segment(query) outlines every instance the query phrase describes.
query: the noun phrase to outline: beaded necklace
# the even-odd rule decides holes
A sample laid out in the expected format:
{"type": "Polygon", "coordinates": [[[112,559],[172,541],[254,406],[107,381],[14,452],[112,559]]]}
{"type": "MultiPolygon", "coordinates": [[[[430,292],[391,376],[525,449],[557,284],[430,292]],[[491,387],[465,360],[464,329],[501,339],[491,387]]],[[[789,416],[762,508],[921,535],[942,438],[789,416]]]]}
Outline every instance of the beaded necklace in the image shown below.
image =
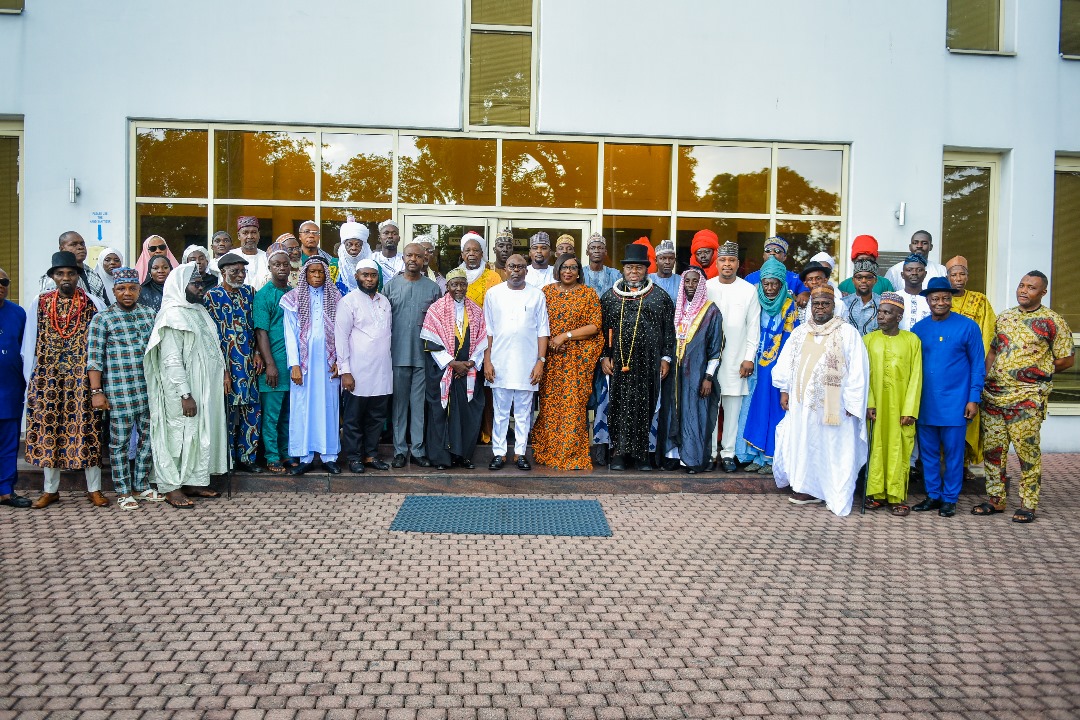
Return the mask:
{"type": "Polygon", "coordinates": [[[59,291],[55,292],[47,303],[47,314],[51,327],[61,339],[68,340],[76,334],[82,313],[86,306],[87,299],[85,293],[78,287],[70,302],[67,313],[61,316],[58,310],[59,291]]]}
{"type": "Polygon", "coordinates": [[[628,353],[624,355],[621,335],[623,326],[623,320],[626,297],[621,297],[620,308],[620,320],[619,324],[620,334],[620,342],[619,347],[620,351],[621,369],[622,373],[628,373],[630,370],[629,360],[632,356],[637,334],[643,305],[644,305],[643,296],[637,298],[639,303],[628,353]]]}

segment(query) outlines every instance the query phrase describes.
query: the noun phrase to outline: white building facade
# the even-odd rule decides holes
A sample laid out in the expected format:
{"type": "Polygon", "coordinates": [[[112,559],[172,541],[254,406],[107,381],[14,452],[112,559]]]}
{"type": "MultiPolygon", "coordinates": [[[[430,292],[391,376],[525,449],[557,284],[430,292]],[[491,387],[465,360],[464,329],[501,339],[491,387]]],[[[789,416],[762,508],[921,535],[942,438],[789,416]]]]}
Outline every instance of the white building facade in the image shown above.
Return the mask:
{"type": "MultiPolygon", "coordinates": [[[[424,231],[438,237],[443,265],[456,263],[456,240],[470,228],[489,237],[508,226],[522,247],[536,230],[572,235],[579,251],[591,232],[605,233],[613,261],[637,237],[673,238],[685,260],[694,231],[707,227],[743,246],[745,271],[760,265],[763,239],[777,233],[792,241],[791,267],[826,248],[841,261],[836,275],[846,277],[851,238],[871,233],[892,258],[904,253],[915,229],[932,232],[936,262],[961,253],[972,262],[972,288],[985,291],[998,311],[1015,304],[1014,289],[1024,272],[1041,268],[1052,280],[1048,302],[1080,329],[1080,285],[1068,275],[1080,251],[1080,0],[917,0],[907,3],[687,0],[659,4],[635,0],[265,0],[85,3],[73,0],[4,0],[20,12],[0,15],[0,265],[20,281],[13,299],[29,300],[62,231],[76,229],[90,242],[123,248],[132,263],[147,234],[162,234],[176,253],[222,228],[234,235],[237,215],[259,216],[264,245],[310,218],[321,224],[323,246],[332,251],[337,227],[350,213],[369,223],[394,216],[405,240],[424,231]]],[[[1062,377],[1042,443],[1047,450],[1080,450],[1080,376],[1062,377]]]]}

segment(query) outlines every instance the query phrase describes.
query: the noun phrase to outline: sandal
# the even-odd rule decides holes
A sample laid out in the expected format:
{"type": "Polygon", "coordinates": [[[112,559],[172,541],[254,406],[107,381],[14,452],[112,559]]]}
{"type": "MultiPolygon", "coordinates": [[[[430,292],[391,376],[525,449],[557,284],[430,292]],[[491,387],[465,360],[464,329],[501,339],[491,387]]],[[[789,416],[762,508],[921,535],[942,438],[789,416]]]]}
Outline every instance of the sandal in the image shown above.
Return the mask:
{"type": "Polygon", "coordinates": [[[265,466],[268,473],[275,474],[284,474],[288,472],[285,466],[279,463],[269,463],[265,466]]]}
{"type": "Polygon", "coordinates": [[[911,508],[905,504],[901,503],[890,507],[890,513],[895,516],[902,517],[909,515],[911,511],[911,508]]]}
{"type": "Polygon", "coordinates": [[[185,486],[183,489],[183,494],[189,497],[204,498],[220,498],[222,494],[206,486],[190,487],[185,486]]]}
{"type": "Polygon", "coordinates": [[[134,496],[128,495],[124,496],[121,496],[116,499],[119,507],[125,510],[133,510],[138,508],[138,503],[134,496]]]}
{"type": "Polygon", "coordinates": [[[1022,523],[1024,524],[1033,522],[1035,519],[1035,511],[1021,507],[1016,510],[1012,517],[1012,521],[1016,523],[1022,523]]]}
{"type": "Polygon", "coordinates": [[[178,491],[173,491],[165,495],[165,501],[174,508],[183,509],[191,509],[196,505],[182,493],[178,491]]]}
{"type": "Polygon", "coordinates": [[[984,502],[973,507],[971,511],[973,515],[985,516],[1004,512],[1005,508],[1003,503],[999,505],[992,502],[984,502]]]}
{"type": "Polygon", "coordinates": [[[160,502],[165,500],[165,496],[154,489],[149,489],[142,492],[137,496],[138,500],[153,502],[160,502]]]}
{"type": "Polygon", "coordinates": [[[864,502],[864,508],[868,510],[876,510],[884,506],[886,503],[880,500],[872,498],[867,498],[864,502]]]}

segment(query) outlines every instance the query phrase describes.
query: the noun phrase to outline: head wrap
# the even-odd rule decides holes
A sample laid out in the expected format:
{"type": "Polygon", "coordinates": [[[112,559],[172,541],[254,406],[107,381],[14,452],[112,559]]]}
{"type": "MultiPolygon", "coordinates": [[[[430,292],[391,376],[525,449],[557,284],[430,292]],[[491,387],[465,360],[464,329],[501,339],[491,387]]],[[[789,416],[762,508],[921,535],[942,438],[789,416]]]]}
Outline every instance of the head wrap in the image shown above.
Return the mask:
{"type": "Polygon", "coordinates": [[[785,255],[788,253],[789,247],[788,241],[778,236],[774,236],[765,240],[764,249],[767,249],[771,246],[779,248],[785,255]]]}
{"type": "Polygon", "coordinates": [[[643,236],[634,241],[634,244],[642,245],[646,248],[649,261],[649,264],[647,272],[651,273],[655,273],[657,269],[655,261],[655,251],[648,238],[643,236]]]}
{"type": "Polygon", "coordinates": [[[182,263],[193,262],[191,256],[196,252],[201,252],[208,260],[206,273],[216,277],[220,274],[217,264],[211,253],[206,247],[197,245],[189,245],[184,250],[182,254],[182,263]]]}
{"type": "Polygon", "coordinates": [[[328,263],[320,255],[314,255],[306,261],[299,274],[297,287],[284,295],[279,304],[285,310],[298,313],[300,330],[298,344],[300,366],[303,373],[307,371],[309,355],[309,340],[311,332],[311,307],[312,295],[321,290],[323,298],[323,312],[322,316],[327,359],[327,369],[333,368],[337,361],[335,334],[335,322],[337,306],[341,298],[340,291],[330,279],[328,263]],[[326,274],[326,281],[320,289],[311,288],[308,282],[308,272],[315,263],[322,264],[326,274]]]}
{"type": "Polygon", "coordinates": [[[655,250],[655,255],[658,256],[662,254],[675,254],[676,252],[674,242],[668,238],[660,241],[655,250]]]}
{"type": "Polygon", "coordinates": [[[394,227],[395,229],[399,229],[399,227],[395,220],[391,218],[383,221],[378,224],[378,229],[380,233],[387,227],[394,227]]]}
{"type": "MultiPolygon", "coordinates": [[[[106,294],[107,299],[111,302],[116,300],[112,293],[112,288],[115,282],[113,275],[105,271],[104,266],[104,260],[110,255],[115,254],[119,259],[122,266],[124,262],[124,257],[121,252],[112,248],[105,248],[99,253],[94,271],[102,281],[106,294]]],[[[138,273],[136,269],[136,278],[138,277],[138,273]]]]}
{"type": "MultiPolygon", "coordinates": [[[[150,235],[143,241],[141,253],[137,261],[135,266],[139,273],[140,282],[145,281],[149,270],[149,261],[151,257],[147,247],[152,240],[156,239],[165,242],[164,238],[158,235],[150,235]]],[[[174,268],[180,264],[171,251],[166,242],[166,256],[170,261],[170,266],[174,268]]]]}
{"type": "Polygon", "coordinates": [[[955,256],[949,260],[944,264],[947,270],[956,265],[960,265],[966,269],[969,267],[968,262],[966,258],[962,256],[955,256]]]}
{"type": "Polygon", "coordinates": [[[587,244],[587,248],[592,246],[595,243],[601,243],[606,249],[607,245],[606,238],[600,233],[592,233],[589,238],[587,244]]]}
{"type": "Polygon", "coordinates": [[[112,277],[113,285],[124,284],[139,284],[138,273],[136,269],[128,267],[118,267],[112,271],[112,277]]]}
{"type": "MultiPolygon", "coordinates": [[[[168,277],[162,289],[162,300],[153,331],[147,347],[147,363],[160,367],[160,353],[157,349],[161,342],[161,328],[168,327],[197,333],[201,325],[207,337],[217,337],[218,328],[201,301],[189,302],[186,295],[187,286],[193,282],[202,283],[196,264],[192,262],[179,265],[168,277]]],[[[151,381],[151,375],[156,377],[158,373],[148,373],[147,380],[151,381]]],[[[156,394],[151,390],[151,403],[156,394]]]]}
{"type": "Polygon", "coordinates": [[[364,224],[356,222],[352,215],[347,215],[346,222],[342,223],[339,229],[339,236],[342,243],[350,239],[356,239],[362,242],[367,242],[369,235],[369,228],[364,224]]]}
{"type": "Polygon", "coordinates": [[[545,231],[540,231],[530,237],[530,249],[535,246],[541,245],[550,247],[550,236],[545,231]]]}
{"type": "Polygon", "coordinates": [[[733,257],[737,259],[739,255],[739,247],[737,243],[732,241],[728,241],[721,245],[716,253],[716,257],[733,257]]]}
{"type": "Polygon", "coordinates": [[[692,264],[681,274],[676,295],[676,303],[674,319],[677,343],[681,346],[685,341],[689,327],[709,300],[705,287],[701,282],[704,277],[704,270],[698,265],[692,264]],[[692,299],[688,301],[686,296],[685,283],[687,276],[695,273],[699,275],[699,281],[692,299]]]}
{"type": "Polygon", "coordinates": [[[258,218],[254,216],[239,216],[237,219],[237,231],[247,227],[253,227],[257,229],[260,227],[258,218]]]}
{"type": "Polygon", "coordinates": [[[876,260],[879,255],[877,239],[870,235],[859,235],[852,241],[851,258],[853,260],[861,254],[871,254],[876,260]]]}
{"type": "Polygon", "coordinates": [[[809,259],[812,261],[816,261],[822,264],[827,265],[831,268],[835,268],[835,260],[826,252],[823,251],[816,254],[809,259]]]}
{"type": "Polygon", "coordinates": [[[373,253],[367,243],[369,231],[366,225],[355,222],[352,215],[347,215],[347,221],[341,225],[339,231],[341,242],[337,250],[338,264],[338,278],[346,288],[346,293],[359,289],[355,276],[357,263],[362,259],[369,256],[373,253]],[[345,240],[359,240],[361,246],[357,255],[352,255],[347,251],[345,240]]]}
{"type": "Polygon", "coordinates": [[[463,254],[466,241],[476,241],[480,246],[482,253],[482,259],[477,268],[468,268],[463,259],[461,263],[458,267],[466,273],[466,279],[470,285],[481,277],[487,269],[486,265],[483,261],[483,255],[486,255],[486,243],[483,237],[476,233],[471,231],[466,233],[462,236],[460,246],[463,254]]]}
{"type": "Polygon", "coordinates": [[[693,237],[691,245],[691,258],[696,260],[698,250],[704,248],[711,248],[714,252],[711,263],[703,268],[707,278],[712,278],[718,276],[718,271],[716,267],[716,253],[719,249],[719,244],[718,237],[715,232],[707,228],[698,231],[693,237]]]}
{"type": "Polygon", "coordinates": [[[921,264],[925,267],[927,264],[927,260],[921,255],[917,253],[912,253],[907,256],[903,262],[903,266],[912,263],[917,263],[921,264]]]}
{"type": "Polygon", "coordinates": [[[872,260],[867,260],[862,260],[854,261],[852,275],[862,272],[868,272],[878,275],[878,268],[877,263],[872,260]]]}
{"type": "Polygon", "coordinates": [[[900,308],[903,313],[905,306],[904,299],[897,293],[889,291],[891,292],[885,292],[881,294],[881,304],[890,304],[900,308]]]}
{"type": "Polygon", "coordinates": [[[567,243],[574,247],[577,245],[575,239],[572,235],[564,234],[559,236],[556,240],[555,245],[557,247],[561,244],[567,243]]]}
{"type": "Polygon", "coordinates": [[[143,285],[148,285],[163,286],[163,283],[157,283],[150,271],[157,262],[163,261],[167,262],[170,272],[170,274],[176,265],[168,257],[162,256],[152,256],[148,262],[148,269],[146,277],[142,282],[143,285]]]}
{"type": "Polygon", "coordinates": [[[445,277],[445,280],[448,284],[451,280],[459,278],[467,280],[467,275],[465,270],[460,266],[458,266],[449,271],[445,277]]]}
{"type": "Polygon", "coordinates": [[[762,308],[770,317],[775,317],[780,314],[788,296],[787,273],[786,267],[780,262],[771,256],[762,266],[759,272],[759,282],[757,288],[758,298],[762,308]],[[760,281],[767,279],[775,279],[780,281],[781,285],[779,293],[772,299],[767,298],[760,281]]]}
{"type": "Polygon", "coordinates": [[[480,246],[482,253],[486,255],[486,241],[482,236],[475,232],[470,231],[464,234],[461,239],[460,244],[462,252],[464,252],[466,242],[472,240],[477,242],[480,246]]]}

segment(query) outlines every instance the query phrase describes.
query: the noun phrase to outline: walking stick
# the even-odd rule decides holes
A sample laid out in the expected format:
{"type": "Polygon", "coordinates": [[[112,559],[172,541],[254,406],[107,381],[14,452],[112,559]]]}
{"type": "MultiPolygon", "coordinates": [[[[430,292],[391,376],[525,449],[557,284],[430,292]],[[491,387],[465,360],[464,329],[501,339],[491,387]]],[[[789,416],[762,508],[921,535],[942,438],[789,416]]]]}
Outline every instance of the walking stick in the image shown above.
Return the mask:
{"type": "Polygon", "coordinates": [[[861,514],[865,516],[867,493],[867,489],[869,478],[869,466],[873,445],[873,438],[874,420],[868,420],[868,446],[866,466],[863,486],[861,514]]]}

